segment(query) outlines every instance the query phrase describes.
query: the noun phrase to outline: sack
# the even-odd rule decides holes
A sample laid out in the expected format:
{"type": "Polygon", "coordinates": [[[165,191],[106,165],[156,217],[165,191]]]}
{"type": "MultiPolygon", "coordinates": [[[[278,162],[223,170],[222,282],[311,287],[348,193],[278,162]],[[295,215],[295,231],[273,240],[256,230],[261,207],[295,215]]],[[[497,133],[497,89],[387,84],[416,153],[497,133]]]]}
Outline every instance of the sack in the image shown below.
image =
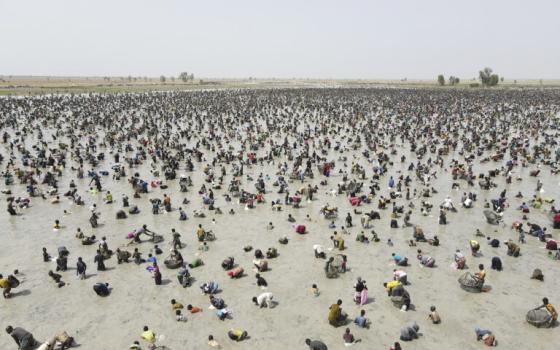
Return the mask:
{"type": "Polygon", "coordinates": [[[296,232],[300,234],[305,234],[306,230],[306,229],[305,225],[297,225],[296,228],[296,232]]]}

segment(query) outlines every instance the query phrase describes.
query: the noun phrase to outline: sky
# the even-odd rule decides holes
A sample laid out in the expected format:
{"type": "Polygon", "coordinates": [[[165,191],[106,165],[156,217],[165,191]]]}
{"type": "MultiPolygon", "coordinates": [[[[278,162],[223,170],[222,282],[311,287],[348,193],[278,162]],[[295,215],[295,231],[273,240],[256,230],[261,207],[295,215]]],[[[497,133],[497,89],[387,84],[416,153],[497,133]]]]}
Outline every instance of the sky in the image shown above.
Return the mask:
{"type": "Polygon", "coordinates": [[[465,79],[477,78],[479,70],[487,66],[506,79],[560,79],[560,0],[387,0],[383,1],[371,0],[286,0],[278,1],[256,0],[151,0],[0,0],[0,75],[101,76],[176,76],[184,70],[202,78],[248,78],[401,79],[434,79],[438,74],[453,75],[465,79]]]}

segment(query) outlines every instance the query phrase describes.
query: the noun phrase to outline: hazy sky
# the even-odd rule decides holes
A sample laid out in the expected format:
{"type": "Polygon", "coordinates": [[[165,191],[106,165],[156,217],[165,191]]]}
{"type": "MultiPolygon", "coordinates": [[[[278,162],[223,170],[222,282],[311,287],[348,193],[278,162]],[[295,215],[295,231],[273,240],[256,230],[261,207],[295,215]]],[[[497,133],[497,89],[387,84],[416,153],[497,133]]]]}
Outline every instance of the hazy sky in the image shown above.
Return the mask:
{"type": "Polygon", "coordinates": [[[362,1],[298,0],[267,1],[263,0],[200,0],[196,1],[138,0],[0,0],[0,75],[124,75],[143,76],[176,75],[182,71],[192,72],[199,77],[230,77],[391,78],[433,78],[438,74],[455,75],[465,79],[475,77],[481,68],[488,66],[507,78],[560,78],[560,0],[409,0],[362,1]]]}

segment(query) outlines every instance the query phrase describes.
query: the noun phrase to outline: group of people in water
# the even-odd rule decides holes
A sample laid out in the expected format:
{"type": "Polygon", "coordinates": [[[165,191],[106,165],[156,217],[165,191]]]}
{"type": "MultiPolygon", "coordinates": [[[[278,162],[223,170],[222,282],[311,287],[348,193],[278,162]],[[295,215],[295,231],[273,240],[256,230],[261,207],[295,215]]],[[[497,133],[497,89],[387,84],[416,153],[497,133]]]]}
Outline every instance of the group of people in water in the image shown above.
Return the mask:
{"type": "MultiPolygon", "coordinates": [[[[48,214],[54,232],[70,232],[77,238],[50,255],[51,247],[41,247],[47,282],[50,278],[58,288],[69,288],[69,259],[75,259],[75,274],[81,283],[92,283],[93,292],[110,300],[114,283],[99,278],[123,276],[120,266],[132,262],[147,269],[160,288],[190,288],[199,269],[214,269],[220,262],[204,261],[204,252],[221,245],[220,236],[228,234],[207,229],[217,221],[240,220],[247,224],[243,243],[220,261],[227,279],[243,279],[252,268],[257,289],[245,302],[261,308],[283,309],[276,297],[294,286],[268,282],[272,265],[298,264],[282,257],[296,237],[305,242],[314,267],[324,271],[324,275],[309,274],[311,295],[323,300],[318,286],[327,279],[340,279],[341,285],[354,290],[353,298],[348,298],[341,287],[336,302],[324,301],[327,331],[319,324],[313,326],[318,336],[303,340],[310,349],[338,348],[329,335],[329,346],[319,335],[341,326],[340,343],[351,345],[365,340],[352,333],[375,328],[368,293],[385,294],[399,311],[425,310],[430,326],[419,319],[394,330],[395,341],[389,346],[396,350],[426,332],[435,332],[446,320],[442,310],[415,297],[422,282],[412,264],[436,271],[451,265],[456,271],[457,292],[491,292],[484,262],[494,270],[508,273],[505,264],[526,264],[534,270],[532,278],[546,284],[542,270],[554,274],[560,255],[553,233],[560,228],[560,212],[555,206],[554,187],[560,167],[558,91],[477,91],[374,89],[265,90],[64,95],[0,99],[0,162],[4,184],[1,191],[7,203],[6,228],[23,236],[27,233],[24,219],[48,214]],[[372,246],[387,258],[386,280],[353,279],[354,264],[371,264],[365,249],[372,246]],[[264,231],[279,234],[272,246],[257,248],[251,237],[264,231]],[[546,266],[536,264],[524,247],[543,245],[546,266]],[[134,221],[128,233],[117,237],[111,231],[113,223],[134,221]],[[64,197],[70,206],[60,215],[58,210],[36,211],[37,207],[60,205],[64,197]],[[152,228],[154,222],[173,222],[173,230],[162,234],[152,228]],[[254,227],[253,211],[266,216],[266,227],[254,227]],[[101,273],[94,283],[88,281],[88,261],[101,273]],[[80,211],[78,227],[66,227],[66,217],[80,211]],[[243,268],[235,256],[252,255],[252,265],[243,268]],[[489,258],[480,253],[486,240],[494,256],[489,258]],[[342,307],[349,302],[356,305],[355,315],[349,315],[342,307]],[[197,246],[197,253],[187,258],[184,247],[197,246]],[[107,265],[113,258],[119,266],[115,271],[107,271],[107,265]],[[189,221],[197,222],[191,233],[183,229],[189,221]],[[444,228],[448,226],[456,231],[451,238],[444,228]],[[270,283],[279,293],[267,291],[270,283]],[[175,277],[167,284],[164,275],[175,277]],[[159,258],[169,248],[169,256],[159,258]]],[[[30,331],[9,325],[6,330],[22,350],[63,348],[89,341],[61,332],[44,342],[38,342],[30,331]]],[[[242,323],[231,311],[239,300],[227,304],[218,294],[223,286],[218,275],[211,280],[199,281],[200,291],[205,295],[218,320],[242,323]]],[[[28,298],[15,292],[25,281],[21,273],[30,269],[25,259],[17,266],[2,265],[14,273],[0,272],[0,283],[6,303],[17,303],[28,298]]],[[[557,321],[557,311],[546,296],[541,307],[527,309],[526,321],[538,327],[552,327],[557,321]]],[[[164,342],[146,325],[138,339],[132,334],[130,349],[155,348],[164,342]]],[[[499,334],[472,324],[476,339],[491,347],[497,345],[499,334]]],[[[255,334],[248,328],[231,328],[222,338],[248,342],[255,334]]],[[[182,304],[173,299],[173,318],[181,323],[187,320],[182,304]]],[[[207,346],[219,348],[222,336],[209,333],[207,346]]],[[[188,304],[188,314],[201,313],[202,308],[188,304]]]]}

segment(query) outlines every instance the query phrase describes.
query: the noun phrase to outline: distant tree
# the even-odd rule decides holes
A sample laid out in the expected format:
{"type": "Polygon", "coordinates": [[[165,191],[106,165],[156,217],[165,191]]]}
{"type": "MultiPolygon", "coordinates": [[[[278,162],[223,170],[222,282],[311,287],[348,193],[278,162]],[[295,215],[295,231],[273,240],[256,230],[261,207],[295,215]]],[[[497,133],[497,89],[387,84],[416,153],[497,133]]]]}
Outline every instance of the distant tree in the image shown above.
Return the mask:
{"type": "Polygon", "coordinates": [[[166,79],[164,75],[161,75],[160,78],[160,82],[165,83],[166,79]]]}
{"type": "Polygon", "coordinates": [[[503,84],[504,80],[504,77],[502,77],[504,76],[500,77],[500,80],[503,84]]]}
{"type": "Polygon", "coordinates": [[[132,77],[130,74],[127,78],[127,79],[130,83],[132,81],[132,77]]]}
{"type": "Polygon", "coordinates": [[[499,80],[499,76],[496,74],[492,74],[493,72],[491,68],[487,67],[485,68],[479,72],[479,78],[483,86],[495,86],[498,84],[499,80]]]}
{"type": "Polygon", "coordinates": [[[171,76],[170,79],[173,83],[175,81],[175,77],[173,76],[171,76]]]}
{"type": "Polygon", "coordinates": [[[189,80],[194,81],[194,75],[192,72],[189,76],[189,80]]]}
{"type": "Polygon", "coordinates": [[[144,79],[145,82],[148,82],[148,77],[145,76],[144,79]]]}
{"type": "Polygon", "coordinates": [[[450,76],[448,80],[449,81],[449,85],[455,85],[459,83],[460,79],[458,77],[450,76]]]}
{"type": "Polygon", "coordinates": [[[441,86],[445,85],[445,80],[444,75],[440,74],[437,79],[439,85],[441,86]]]}
{"type": "Polygon", "coordinates": [[[187,72],[181,72],[179,75],[179,79],[184,82],[187,82],[189,78],[189,76],[187,72]]]}
{"type": "Polygon", "coordinates": [[[514,80],[514,84],[517,84],[517,80],[514,80]]]}

